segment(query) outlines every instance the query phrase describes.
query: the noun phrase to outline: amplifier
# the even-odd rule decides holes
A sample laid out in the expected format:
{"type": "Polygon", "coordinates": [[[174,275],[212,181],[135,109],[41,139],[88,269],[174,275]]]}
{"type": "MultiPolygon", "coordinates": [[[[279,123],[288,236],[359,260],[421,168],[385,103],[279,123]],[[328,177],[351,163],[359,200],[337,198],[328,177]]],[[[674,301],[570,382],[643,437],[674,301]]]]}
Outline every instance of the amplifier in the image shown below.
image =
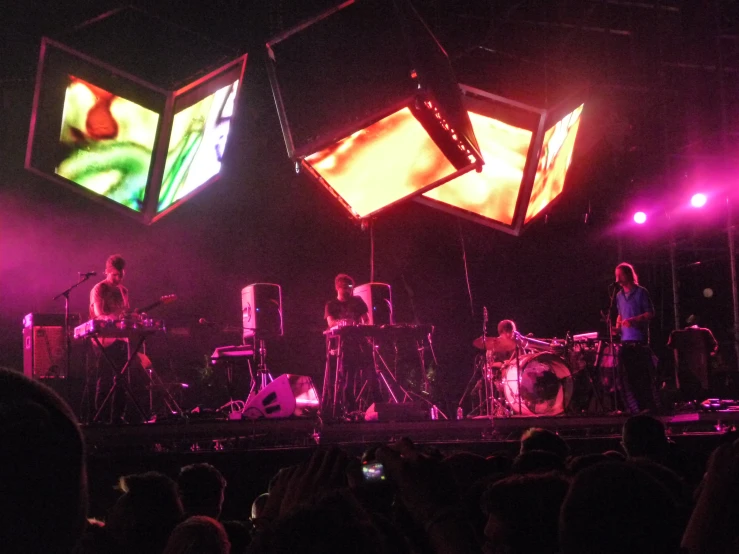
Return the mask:
{"type": "MultiPolygon", "coordinates": [[[[29,313],[23,317],[23,328],[42,327],[64,327],[64,314],[54,313],[29,313]]],[[[80,323],[80,314],[74,313],[69,313],[69,327],[72,328],[80,323]]]]}
{"type": "Polygon", "coordinates": [[[67,375],[64,336],[64,326],[32,326],[23,329],[24,358],[24,374],[29,377],[37,379],[54,378],[65,378],[67,375]]]}

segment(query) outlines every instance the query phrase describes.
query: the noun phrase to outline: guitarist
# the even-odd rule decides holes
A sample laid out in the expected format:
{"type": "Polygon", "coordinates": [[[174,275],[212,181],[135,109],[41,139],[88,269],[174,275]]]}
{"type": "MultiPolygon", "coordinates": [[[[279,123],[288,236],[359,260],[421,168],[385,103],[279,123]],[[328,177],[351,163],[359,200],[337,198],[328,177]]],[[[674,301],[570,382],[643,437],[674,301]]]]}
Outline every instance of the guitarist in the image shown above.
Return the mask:
{"type": "MultiPolygon", "coordinates": [[[[89,309],[91,319],[119,320],[130,311],[128,289],[121,284],[124,277],[126,262],[122,256],[117,254],[107,257],[105,269],[106,278],[94,286],[90,293],[90,305],[89,309]]],[[[96,413],[113,383],[113,373],[103,353],[99,351],[97,371],[94,408],[96,413]]],[[[105,354],[119,369],[126,363],[129,353],[129,342],[125,339],[102,339],[101,343],[104,347],[105,354]]],[[[110,403],[111,409],[110,423],[125,423],[124,415],[126,402],[124,389],[119,386],[115,390],[110,403]]],[[[130,371],[126,378],[130,378],[130,371]]]]}

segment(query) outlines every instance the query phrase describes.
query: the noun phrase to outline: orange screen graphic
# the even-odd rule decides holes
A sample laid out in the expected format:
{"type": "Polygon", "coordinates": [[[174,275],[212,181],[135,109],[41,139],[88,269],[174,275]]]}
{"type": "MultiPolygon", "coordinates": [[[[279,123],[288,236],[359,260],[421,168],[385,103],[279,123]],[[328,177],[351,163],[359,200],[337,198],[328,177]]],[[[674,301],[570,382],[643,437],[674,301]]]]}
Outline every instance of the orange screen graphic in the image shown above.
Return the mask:
{"type": "Polygon", "coordinates": [[[515,127],[494,119],[472,112],[468,112],[485,164],[480,174],[473,171],[462,175],[450,182],[424,193],[424,196],[508,225],[512,224],[517,200],[522,181],[527,154],[532,137],[532,131],[515,127]]]}
{"type": "Polygon", "coordinates": [[[527,211],[525,220],[526,224],[539,213],[563,191],[566,173],[570,165],[577,131],[579,127],[583,105],[581,105],[557,123],[545,133],[542,150],[538,163],[537,170],[527,211]]]}
{"type": "Polygon", "coordinates": [[[306,161],[350,207],[356,216],[365,217],[398,200],[402,199],[455,172],[455,168],[428,135],[426,131],[408,108],[404,108],[322,150],[307,157],[306,161]]]}

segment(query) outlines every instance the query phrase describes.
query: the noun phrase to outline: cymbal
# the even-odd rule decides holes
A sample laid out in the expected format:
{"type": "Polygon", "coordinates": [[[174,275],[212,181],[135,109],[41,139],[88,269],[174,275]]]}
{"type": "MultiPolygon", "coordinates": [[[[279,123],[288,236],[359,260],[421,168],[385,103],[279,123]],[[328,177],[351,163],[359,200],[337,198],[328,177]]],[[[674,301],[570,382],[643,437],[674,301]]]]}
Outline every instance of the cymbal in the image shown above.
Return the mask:
{"type": "Polygon", "coordinates": [[[505,352],[515,350],[516,346],[514,339],[509,339],[505,337],[485,337],[484,342],[482,336],[473,341],[473,346],[479,349],[488,350],[498,352],[505,352]]]}

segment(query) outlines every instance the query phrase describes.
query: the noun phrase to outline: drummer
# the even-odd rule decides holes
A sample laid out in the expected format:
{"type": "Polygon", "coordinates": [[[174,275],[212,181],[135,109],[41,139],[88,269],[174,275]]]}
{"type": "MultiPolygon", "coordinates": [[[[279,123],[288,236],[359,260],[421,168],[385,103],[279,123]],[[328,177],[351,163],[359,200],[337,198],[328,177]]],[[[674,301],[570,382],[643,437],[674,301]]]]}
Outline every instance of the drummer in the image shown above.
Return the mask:
{"type": "Polygon", "coordinates": [[[516,344],[515,340],[516,328],[515,322],[506,318],[497,324],[498,338],[494,341],[492,351],[493,362],[497,364],[501,364],[509,359],[514,353],[516,344]]]}

